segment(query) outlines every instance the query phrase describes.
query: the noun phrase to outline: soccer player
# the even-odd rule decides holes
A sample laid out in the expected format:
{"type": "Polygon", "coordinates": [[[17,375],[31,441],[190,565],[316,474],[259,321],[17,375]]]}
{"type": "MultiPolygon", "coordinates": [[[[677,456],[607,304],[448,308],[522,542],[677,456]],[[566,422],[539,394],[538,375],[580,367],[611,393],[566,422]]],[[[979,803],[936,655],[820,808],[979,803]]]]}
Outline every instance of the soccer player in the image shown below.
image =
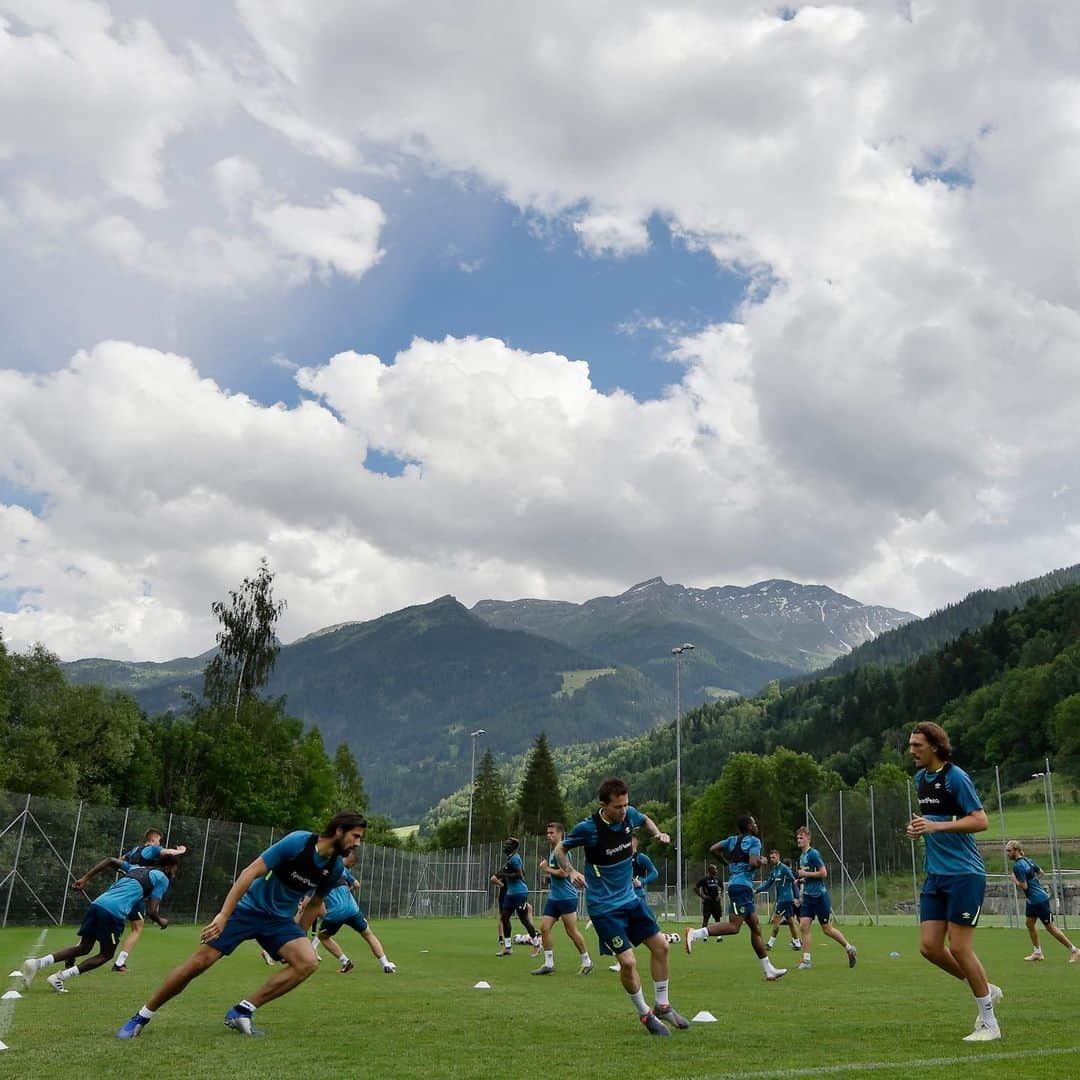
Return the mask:
{"type": "Polygon", "coordinates": [[[647,854],[639,851],[639,842],[637,836],[632,836],[633,867],[633,886],[636,895],[647,905],[647,897],[646,886],[659,877],[658,870],[647,854]]]}
{"type": "MultiPolygon", "coordinates": [[[[162,847],[164,835],[159,828],[149,828],[144,835],[142,843],[132,848],[122,856],[121,860],[125,865],[125,869],[135,866],[157,866],[162,855],[181,856],[188,850],[184,844],[169,848],[162,847]]],[[[126,973],[128,970],[126,962],[141,936],[144,925],[145,901],[140,900],[128,915],[131,928],[116,957],[111,969],[114,973],[126,973]]]]}
{"type": "Polygon", "coordinates": [[[952,747],[945,730],[932,721],[917,724],[909,735],[909,750],[918,768],[915,779],[920,808],[907,827],[908,836],[924,840],[926,878],[920,895],[920,951],[925,958],[959,980],[966,981],[979,1006],[974,1030],[963,1039],[969,1042],[994,1041],[1002,1037],[993,1006],[1004,996],[1000,988],[988,982],[984,968],[973,948],[973,937],[983,902],[986,879],[984,863],[972,834],[988,828],[988,818],[969,776],[952,762],[952,747]]]}
{"type": "Polygon", "coordinates": [[[613,951],[620,965],[620,979],[648,1033],[656,1036],[671,1036],[662,1021],[685,1030],[690,1023],[671,1006],[669,999],[669,945],[646,904],[633,890],[632,829],[644,827],[665,845],[671,841],[649,817],[630,805],[627,784],[615,776],[602,781],[598,793],[599,807],[591,816],[575,825],[557,844],[554,851],[556,865],[570,873],[570,881],[579,888],[585,888],[588,911],[600,939],[613,951]],[[650,951],[650,967],[655,989],[655,1008],[646,1003],[633,947],[643,942],[650,951]],[[585,874],[573,869],[568,852],[577,846],[585,849],[585,874]]]}
{"type": "Polygon", "coordinates": [[[1013,877],[1015,884],[1025,893],[1025,912],[1027,929],[1033,946],[1033,952],[1023,959],[1029,962],[1039,962],[1045,960],[1036,926],[1038,921],[1042,921],[1048,933],[1069,950],[1069,963],[1080,962],[1080,951],[1053,922],[1049,896],[1041,882],[1041,868],[1025,855],[1019,841],[1009,840],[1005,847],[1007,856],[1013,863],[1013,877]]]}
{"type": "Polygon", "coordinates": [[[719,922],[723,920],[723,910],[721,898],[723,888],[719,875],[718,866],[714,864],[708,864],[705,875],[696,883],[694,890],[702,905],[702,927],[707,927],[710,921],[719,922]]]}
{"type": "Polygon", "coordinates": [[[325,899],[325,911],[318,930],[316,941],[326,946],[328,952],[340,961],[339,973],[345,974],[353,970],[354,965],[334,939],[334,935],[346,924],[360,934],[381,966],[384,973],[393,974],[397,966],[388,959],[381,943],[370,927],[363,912],[358,905],[359,884],[351,871],[357,860],[357,853],[355,848],[343,859],[343,872],[325,899]]]}
{"type": "MultiPolygon", "coordinates": [[[[90,953],[96,943],[99,947],[98,954],[49,976],[46,981],[58,993],[68,993],[67,981],[97,968],[111,960],[124,929],[125,918],[138,901],[147,900],[147,915],[163,929],[169,924],[159,913],[160,901],[167,891],[177,867],[176,856],[161,855],[157,867],[132,867],[90,904],[78,931],[78,944],[40,958],[25,960],[22,971],[28,989],[39,971],[57,962],[66,964],[90,953]]],[[[86,875],[84,880],[105,869],[122,869],[124,864],[118,859],[106,859],[86,875]]]]}
{"type": "Polygon", "coordinates": [[[812,928],[815,917],[820,924],[825,935],[838,943],[846,951],[849,968],[855,968],[857,960],[857,950],[832,923],[831,900],[825,883],[827,869],[818,850],[811,845],[811,834],[808,827],[803,826],[796,830],[796,840],[800,853],[796,875],[801,884],[800,931],[802,959],[796,970],[809,970],[812,965],[812,928]]]}
{"type": "Polygon", "coordinates": [[[771,935],[766,943],[766,948],[770,950],[774,947],[780,925],[786,923],[791,935],[791,948],[796,951],[802,948],[799,933],[799,927],[794,916],[794,892],[796,880],[790,865],[790,860],[781,860],[779,852],[774,848],[769,854],[770,875],[754,892],[764,893],[775,887],[776,893],[771,935]]]}
{"type": "Polygon", "coordinates": [[[787,973],[787,969],[774,967],[768,956],[755,907],[753,873],[763,862],[756,820],[751,815],[744,815],[737,820],[738,833],[712,845],[710,850],[714,855],[726,857],[729,865],[728,895],[731,908],[731,916],[728,922],[710,924],[702,928],[687,927],[684,938],[685,951],[690,955],[695,942],[739,933],[744,922],[749,926],[751,945],[761,964],[765,979],[770,982],[777,981],[787,973]]]}
{"type": "Polygon", "coordinates": [[[516,837],[508,837],[503,844],[503,850],[506,860],[502,868],[491,876],[490,882],[500,887],[499,908],[502,945],[496,956],[511,956],[513,942],[510,930],[510,916],[515,913],[531,939],[535,956],[539,949],[540,939],[531,920],[528,903],[528,888],[524,876],[524,868],[521,856],[517,853],[520,842],[516,837]]]}
{"type": "Polygon", "coordinates": [[[546,828],[547,839],[552,848],[547,858],[541,860],[539,866],[541,873],[549,876],[550,886],[541,921],[540,932],[544,954],[543,966],[532,971],[533,975],[550,975],[555,971],[552,930],[556,920],[561,921],[568,936],[579,953],[581,962],[578,974],[587,975],[592,972],[593,966],[585,940],[577,925],[578,892],[570,880],[570,873],[554,863],[554,848],[565,835],[565,828],[561,822],[550,822],[546,828]]]}
{"type": "Polygon", "coordinates": [[[292,990],[312,974],[318,963],[307,937],[311,925],[325,910],[324,898],[342,873],[344,857],[363,840],[367,820],[357,812],[342,812],[331,818],[321,833],[294,831],[267,849],[238,875],[219,911],[201,933],[202,943],[189,959],[174,969],[142,1008],[117,1032],[117,1038],[130,1039],[139,1036],[158,1010],[223,957],[232,953],[242,942],[255,938],[265,950],[287,961],[288,966],[276,971],[256,992],[229,1009],[225,1016],[226,1027],[248,1036],[261,1035],[251,1022],[256,1009],[292,990]],[[298,922],[296,916],[299,900],[312,895],[298,922]]]}

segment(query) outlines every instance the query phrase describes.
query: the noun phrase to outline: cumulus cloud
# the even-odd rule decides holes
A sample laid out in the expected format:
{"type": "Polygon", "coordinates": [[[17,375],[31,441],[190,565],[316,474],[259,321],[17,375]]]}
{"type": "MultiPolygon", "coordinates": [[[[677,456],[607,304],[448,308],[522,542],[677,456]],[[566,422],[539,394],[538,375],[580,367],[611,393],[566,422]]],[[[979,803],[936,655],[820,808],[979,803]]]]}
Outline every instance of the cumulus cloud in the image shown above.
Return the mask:
{"type": "Polygon", "coordinates": [[[572,225],[585,251],[595,256],[607,255],[624,256],[643,253],[651,246],[647,226],[640,220],[611,213],[590,214],[572,225]]]}

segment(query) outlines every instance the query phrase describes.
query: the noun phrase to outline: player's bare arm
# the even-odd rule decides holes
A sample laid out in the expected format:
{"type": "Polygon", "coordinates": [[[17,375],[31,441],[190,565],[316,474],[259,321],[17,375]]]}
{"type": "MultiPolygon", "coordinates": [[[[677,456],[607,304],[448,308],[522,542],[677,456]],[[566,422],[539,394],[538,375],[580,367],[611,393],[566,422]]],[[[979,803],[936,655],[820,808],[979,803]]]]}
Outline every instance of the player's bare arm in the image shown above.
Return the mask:
{"type": "Polygon", "coordinates": [[[240,900],[254,882],[268,873],[269,870],[261,855],[245,868],[237,878],[226,897],[220,910],[201,932],[200,940],[204,943],[220,936],[226,923],[240,900]]]}
{"type": "Polygon", "coordinates": [[[941,832],[972,833],[984,831],[989,827],[988,818],[984,809],[980,808],[963,817],[953,820],[938,821],[929,819],[919,815],[913,815],[907,829],[907,835],[912,838],[930,833],[941,832]]]}

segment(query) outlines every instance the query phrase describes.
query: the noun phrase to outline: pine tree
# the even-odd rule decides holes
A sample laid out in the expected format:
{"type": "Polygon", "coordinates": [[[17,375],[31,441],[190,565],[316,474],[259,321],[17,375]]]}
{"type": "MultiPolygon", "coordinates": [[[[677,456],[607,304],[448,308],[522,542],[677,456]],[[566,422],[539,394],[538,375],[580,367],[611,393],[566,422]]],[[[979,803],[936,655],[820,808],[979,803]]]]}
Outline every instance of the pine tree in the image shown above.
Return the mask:
{"type": "Polygon", "coordinates": [[[542,836],[548,823],[554,821],[565,822],[565,807],[556,770],[546,738],[546,733],[541,733],[537,738],[530,753],[518,794],[515,816],[515,827],[525,834],[542,836]]]}
{"type": "Polygon", "coordinates": [[[486,750],[481,759],[475,779],[473,802],[473,842],[484,843],[501,839],[507,835],[509,814],[506,787],[497,770],[491,750],[486,750]]]}
{"type": "Polygon", "coordinates": [[[337,810],[350,810],[363,811],[367,805],[367,797],[356,759],[348,746],[342,742],[337,748],[333,761],[336,784],[335,806],[337,810]]]}

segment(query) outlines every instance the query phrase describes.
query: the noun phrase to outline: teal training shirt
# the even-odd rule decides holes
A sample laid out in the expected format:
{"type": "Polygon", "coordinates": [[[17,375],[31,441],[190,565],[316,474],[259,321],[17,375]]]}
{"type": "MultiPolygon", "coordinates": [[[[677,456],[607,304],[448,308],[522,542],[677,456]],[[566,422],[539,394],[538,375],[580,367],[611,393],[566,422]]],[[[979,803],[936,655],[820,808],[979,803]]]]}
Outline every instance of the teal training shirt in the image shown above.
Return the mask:
{"type": "MultiPolygon", "coordinates": [[[[799,869],[812,871],[824,869],[826,865],[817,849],[811,847],[799,855],[799,869]]],[[[826,895],[825,878],[803,878],[802,893],[804,897],[818,897],[826,895]]]]}
{"type": "MultiPolygon", "coordinates": [[[[915,783],[921,816],[933,821],[949,821],[964,817],[983,807],[968,774],[954,764],[948,763],[937,772],[931,773],[923,769],[916,771],[915,783]]],[[[985,866],[973,833],[942,832],[923,834],[926,873],[942,876],[985,875],[985,866]]]]}
{"type": "MultiPolygon", "coordinates": [[[[556,876],[550,876],[549,898],[553,900],[572,900],[576,902],[578,898],[578,891],[568,878],[556,876]]],[[[552,866],[556,866],[554,848],[549,853],[547,861],[552,866]]]]}
{"type": "Polygon", "coordinates": [[[1027,904],[1038,904],[1050,899],[1049,895],[1040,880],[1041,869],[1031,860],[1025,857],[1021,857],[1013,863],[1013,874],[1019,881],[1026,882],[1027,888],[1025,895],[1027,904]]]}
{"type": "MultiPolygon", "coordinates": [[[[130,877],[123,877],[118,880],[92,902],[93,906],[103,909],[119,919],[125,919],[130,911],[144,898],[144,890],[139,881],[130,877]]],[[[149,899],[162,899],[168,890],[170,882],[168,876],[160,870],[152,869],[149,876],[152,887],[149,899]]]]}
{"type": "Polygon", "coordinates": [[[623,822],[616,824],[607,823],[598,812],[573,827],[563,840],[564,848],[586,847],[586,858],[583,872],[586,880],[586,902],[591,915],[605,914],[638,903],[633,888],[632,849],[631,845],[632,831],[645,823],[645,816],[630,805],[623,822]]]}

